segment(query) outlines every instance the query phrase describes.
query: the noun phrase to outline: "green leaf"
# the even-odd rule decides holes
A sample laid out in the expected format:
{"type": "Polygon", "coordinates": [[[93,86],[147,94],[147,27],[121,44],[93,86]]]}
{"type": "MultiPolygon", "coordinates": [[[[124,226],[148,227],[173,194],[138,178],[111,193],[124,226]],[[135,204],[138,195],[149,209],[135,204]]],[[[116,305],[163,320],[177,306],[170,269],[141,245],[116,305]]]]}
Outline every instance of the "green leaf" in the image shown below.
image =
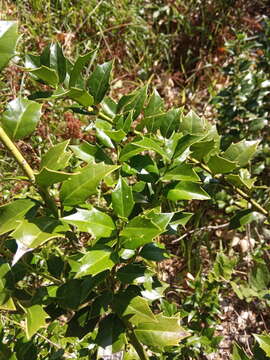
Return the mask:
{"type": "Polygon", "coordinates": [[[130,221],[124,229],[120,233],[122,247],[130,249],[135,249],[145,244],[150,242],[158,235],[162,232],[159,226],[155,224],[149,219],[148,219],[143,216],[137,216],[130,221]]]}
{"type": "Polygon", "coordinates": [[[116,142],[120,142],[126,137],[126,133],[121,129],[119,130],[104,130],[104,133],[112,140],[116,142]]]}
{"type": "Polygon", "coordinates": [[[94,71],[91,75],[88,81],[88,85],[90,94],[94,97],[95,101],[95,104],[99,104],[101,102],[105,95],[109,87],[109,82],[110,76],[112,69],[113,62],[109,61],[101,65],[97,65],[96,69],[94,71]]]}
{"type": "Polygon", "coordinates": [[[35,175],[36,183],[41,186],[43,187],[47,187],[53,185],[53,184],[62,182],[76,175],[75,173],[69,173],[61,172],[49,169],[45,167],[43,167],[41,171],[37,174],[35,175]]]}
{"type": "Polygon", "coordinates": [[[133,196],[132,189],[126,182],[122,177],[120,177],[116,187],[115,188],[112,193],[112,205],[114,210],[116,214],[120,217],[128,218],[128,217],[131,213],[135,203],[133,199],[133,196]]]}
{"type": "Polygon", "coordinates": [[[250,178],[250,174],[248,170],[246,169],[240,169],[239,174],[230,174],[225,177],[226,180],[232,184],[238,187],[252,189],[253,186],[257,179],[256,177],[254,178],[250,178]]]}
{"type": "Polygon", "coordinates": [[[237,167],[236,163],[226,159],[220,156],[216,155],[214,157],[213,155],[207,163],[208,168],[209,167],[211,171],[214,175],[219,174],[224,174],[232,171],[237,167]]]}
{"type": "Polygon", "coordinates": [[[164,105],[164,101],[163,100],[160,96],[156,89],[155,88],[150,98],[147,106],[144,111],[145,118],[153,115],[158,114],[163,112],[164,105]]]}
{"type": "Polygon", "coordinates": [[[106,96],[100,104],[103,111],[103,113],[111,118],[114,118],[116,114],[117,110],[117,103],[111,98],[112,97],[106,96]]]}
{"type": "Polygon", "coordinates": [[[16,307],[11,297],[10,296],[8,289],[8,275],[10,271],[10,267],[8,263],[4,263],[1,259],[0,264],[0,310],[11,311],[15,311],[16,307]]]}
{"type": "Polygon", "coordinates": [[[62,49],[59,45],[58,43],[52,43],[50,46],[50,63],[49,67],[55,70],[58,75],[58,76],[60,83],[64,82],[64,81],[66,77],[66,69],[67,65],[66,64],[66,60],[63,54],[62,49]]]}
{"type": "Polygon", "coordinates": [[[40,119],[41,113],[41,109],[42,105],[27,99],[17,98],[8,103],[6,111],[2,115],[2,126],[11,139],[16,140],[21,139],[25,137],[30,135],[36,128],[37,124],[40,119]]]}
{"type": "Polygon", "coordinates": [[[56,71],[55,70],[45,66],[40,66],[39,68],[31,69],[27,69],[28,72],[37,80],[41,80],[46,83],[55,87],[58,85],[59,81],[58,75],[56,71]]]}
{"type": "Polygon", "coordinates": [[[110,237],[112,233],[115,229],[115,225],[110,216],[92,207],[90,210],[81,209],[77,209],[75,213],[65,217],[61,219],[62,221],[77,227],[79,231],[91,233],[96,239],[110,237]]]}
{"type": "Polygon", "coordinates": [[[78,175],[73,176],[71,179],[64,181],[61,189],[60,196],[61,201],[63,205],[77,205],[82,203],[91,195],[97,193],[97,187],[101,180],[106,176],[120,167],[116,165],[107,165],[103,163],[91,163],[83,168],[78,175]]]}
{"type": "Polygon", "coordinates": [[[26,331],[27,339],[30,340],[33,335],[41,328],[46,326],[46,318],[49,318],[48,317],[47,313],[43,310],[42,306],[38,305],[34,305],[28,308],[25,308],[26,316],[26,331]]]}
{"type": "Polygon", "coordinates": [[[140,296],[135,296],[131,294],[127,291],[116,295],[114,299],[114,308],[120,317],[127,317],[129,322],[136,326],[142,322],[151,322],[151,321],[155,322],[157,321],[148,304],[147,300],[140,296]]]}
{"type": "Polygon", "coordinates": [[[137,155],[131,158],[130,160],[130,164],[131,168],[136,170],[138,179],[139,180],[147,182],[151,182],[155,183],[159,178],[159,171],[156,163],[149,155],[145,154],[146,155],[137,155]]]}
{"type": "Polygon", "coordinates": [[[184,134],[195,135],[204,135],[208,127],[208,125],[204,119],[205,118],[200,118],[195,112],[191,110],[187,115],[182,117],[180,127],[180,131],[184,133],[184,134]]]}
{"type": "Polygon", "coordinates": [[[140,114],[143,108],[147,95],[147,85],[137,90],[136,90],[132,93],[128,95],[123,95],[119,101],[118,103],[117,110],[118,113],[122,112],[123,113],[133,110],[133,120],[135,120],[140,114]]]}
{"type": "Polygon", "coordinates": [[[0,21],[0,70],[4,68],[8,63],[11,58],[15,55],[15,50],[18,38],[19,38],[18,31],[18,25],[16,21],[0,21]]]}
{"type": "Polygon", "coordinates": [[[65,168],[68,165],[71,155],[70,151],[66,151],[70,140],[66,140],[66,141],[59,143],[56,145],[51,147],[42,157],[40,167],[41,169],[46,167],[48,169],[57,171],[57,170],[65,168]]]}
{"type": "Polygon", "coordinates": [[[263,349],[267,356],[270,356],[270,336],[268,335],[261,335],[253,334],[253,335],[255,339],[259,344],[260,348],[263,349]]]}
{"type": "Polygon", "coordinates": [[[1,206],[0,207],[0,235],[2,235],[10,231],[15,229],[18,225],[18,220],[22,220],[28,212],[28,211],[35,206],[35,202],[32,201],[28,199],[20,199],[12,202],[8,204],[1,206]]]}
{"type": "Polygon", "coordinates": [[[77,261],[75,278],[80,278],[87,275],[95,275],[106,270],[110,270],[117,264],[118,260],[117,256],[110,247],[104,246],[96,246],[86,253],[82,258],[77,261]]]}
{"type": "Polygon", "coordinates": [[[177,231],[178,225],[180,225],[185,226],[190,219],[193,215],[193,213],[183,212],[176,212],[172,220],[169,225],[170,225],[170,229],[171,228],[175,231],[177,231]]]}
{"type": "Polygon", "coordinates": [[[146,137],[142,137],[142,138],[137,139],[131,143],[127,144],[121,151],[120,156],[120,161],[125,161],[134,156],[145,150],[151,150],[156,152],[168,160],[168,156],[166,152],[158,145],[157,141],[154,140],[146,137]]]}
{"type": "Polygon", "coordinates": [[[246,210],[241,210],[237,212],[235,216],[231,219],[229,227],[231,229],[235,229],[247,224],[251,223],[252,221],[256,221],[258,218],[258,213],[253,211],[249,209],[244,209],[246,210]]]}
{"type": "Polygon", "coordinates": [[[126,343],[125,328],[123,324],[119,318],[114,314],[110,314],[103,319],[99,324],[98,332],[95,341],[100,347],[98,350],[98,358],[108,358],[108,356],[113,359],[112,355],[122,350],[126,343]]]}
{"type": "Polygon", "coordinates": [[[242,348],[236,343],[233,344],[233,349],[232,360],[250,360],[250,359],[242,348]]]}
{"type": "Polygon", "coordinates": [[[195,199],[200,200],[206,200],[210,199],[209,195],[197,184],[192,182],[184,181],[183,181],[179,183],[172,189],[168,191],[167,197],[168,199],[173,201],[182,200],[191,200],[195,199]]]}
{"type": "Polygon", "coordinates": [[[117,273],[117,278],[124,284],[131,284],[134,282],[136,283],[138,279],[144,279],[140,282],[144,282],[145,275],[146,271],[146,267],[141,264],[133,263],[127,265],[120,268],[117,273]]]}
{"type": "Polygon", "coordinates": [[[171,136],[174,131],[178,130],[180,122],[180,113],[179,109],[172,109],[165,113],[157,114],[147,117],[142,120],[142,124],[147,128],[149,132],[155,133],[159,129],[162,136],[163,136],[167,138],[171,136]]]}
{"type": "Polygon", "coordinates": [[[156,243],[147,243],[142,249],[139,254],[142,257],[148,260],[157,262],[162,261],[169,258],[169,256],[164,246],[164,245],[156,243]]]}
{"type": "Polygon", "coordinates": [[[181,340],[189,335],[180,325],[180,319],[177,317],[166,317],[161,314],[156,315],[156,322],[140,322],[135,330],[135,333],[139,341],[140,341],[145,345],[151,348],[156,349],[163,349],[170,346],[176,346],[181,340]]]}
{"type": "Polygon", "coordinates": [[[82,71],[84,67],[89,61],[93,54],[93,51],[91,51],[86,54],[77,58],[70,75],[69,84],[69,88],[74,87],[76,87],[78,78],[79,78],[82,71]]]}
{"type": "Polygon", "coordinates": [[[177,180],[197,182],[200,182],[200,178],[197,174],[193,169],[192,165],[184,163],[173,168],[168,170],[162,178],[163,181],[177,180]]]}
{"type": "Polygon", "coordinates": [[[197,142],[190,146],[190,150],[192,153],[192,157],[198,160],[198,161],[202,161],[204,158],[206,162],[207,161],[209,160],[205,158],[209,158],[209,156],[217,151],[216,147],[218,147],[214,139],[207,141],[201,141],[197,142]]]}
{"type": "Polygon", "coordinates": [[[10,235],[16,240],[18,247],[13,259],[13,265],[27,252],[34,249],[48,241],[54,238],[59,237],[64,237],[64,235],[59,232],[69,230],[63,226],[61,222],[49,217],[41,217],[28,220],[25,219],[19,222],[19,224],[15,230],[10,235]]]}
{"type": "Polygon", "coordinates": [[[248,163],[253,157],[257,150],[257,147],[259,143],[259,141],[248,141],[244,139],[244,140],[234,144],[231,144],[227,150],[223,153],[223,157],[233,162],[235,162],[241,167],[242,167],[248,164],[248,163]]]}
{"type": "Polygon", "coordinates": [[[87,91],[83,89],[73,87],[73,88],[67,90],[60,88],[55,91],[51,97],[56,99],[63,98],[68,98],[73,100],[86,107],[92,106],[94,102],[94,98],[87,91]]]}
{"type": "Polygon", "coordinates": [[[187,134],[187,135],[182,136],[177,142],[177,144],[174,151],[173,158],[174,159],[178,158],[183,155],[184,152],[188,150],[190,146],[203,139],[204,136],[192,135],[187,134]]]}
{"type": "Polygon", "coordinates": [[[99,146],[95,145],[93,145],[85,141],[82,141],[80,145],[71,145],[70,147],[71,149],[78,158],[86,162],[94,162],[95,160],[98,162],[102,162],[112,163],[111,160],[99,146]]]}

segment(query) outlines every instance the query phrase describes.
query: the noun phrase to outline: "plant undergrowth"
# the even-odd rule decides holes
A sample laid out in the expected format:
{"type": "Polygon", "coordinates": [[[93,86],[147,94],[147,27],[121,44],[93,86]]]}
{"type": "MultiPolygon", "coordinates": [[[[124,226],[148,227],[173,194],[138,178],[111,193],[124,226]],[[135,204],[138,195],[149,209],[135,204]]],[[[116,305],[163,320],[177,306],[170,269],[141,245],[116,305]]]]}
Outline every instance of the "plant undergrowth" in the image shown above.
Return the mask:
{"type": "MultiPolygon", "coordinates": [[[[113,68],[113,60],[96,65],[97,53],[90,51],[73,58],[68,57],[57,42],[52,42],[37,55],[16,51],[18,38],[16,21],[0,22],[0,67],[2,71],[13,57],[13,67],[19,70],[22,78],[19,95],[11,99],[7,96],[2,105],[0,135],[3,166],[1,181],[6,196],[0,209],[1,256],[0,261],[1,357],[7,359],[116,359],[205,359],[218,352],[222,337],[217,328],[222,319],[222,303],[232,295],[247,304],[259,304],[261,314],[266,314],[269,307],[269,260],[267,239],[269,235],[269,202],[263,177],[258,187],[249,163],[262,149],[261,141],[245,135],[225,147],[215,126],[192,111],[186,113],[183,108],[167,108],[157,90],[148,91],[149,82],[124,95],[113,98],[109,94],[113,68]],[[209,234],[223,230],[233,233],[247,233],[247,239],[241,238],[242,253],[235,251],[235,239],[227,240],[223,231],[214,242],[209,234]],[[41,126],[48,113],[55,117],[56,131],[49,135],[41,126]],[[68,140],[56,125],[58,116],[65,116],[69,126],[68,140]],[[164,279],[166,264],[174,275],[164,279]],[[175,271],[173,260],[179,265],[179,271],[175,271]],[[11,184],[17,187],[16,191],[11,191],[11,184]]],[[[256,331],[248,349],[235,341],[231,350],[232,360],[256,358],[266,359],[269,354],[269,334],[256,331]]],[[[4,69],[1,76],[8,76],[4,69]]]]}

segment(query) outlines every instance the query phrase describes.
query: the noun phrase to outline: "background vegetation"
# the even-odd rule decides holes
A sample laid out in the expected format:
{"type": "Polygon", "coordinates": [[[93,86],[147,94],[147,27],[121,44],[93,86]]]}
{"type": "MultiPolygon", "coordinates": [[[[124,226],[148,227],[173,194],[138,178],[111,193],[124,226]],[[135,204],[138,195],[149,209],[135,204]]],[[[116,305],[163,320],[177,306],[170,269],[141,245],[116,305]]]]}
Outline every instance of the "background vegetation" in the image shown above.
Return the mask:
{"type": "MultiPolygon", "coordinates": [[[[194,215],[177,222],[159,237],[161,252],[157,268],[153,266],[153,258],[146,255],[133,258],[135,265],[145,266],[144,270],[139,269],[136,278],[151,276],[151,270],[156,274],[161,296],[153,301],[145,296],[154,314],[161,312],[168,317],[181,316],[183,329],[190,334],[170,348],[157,353],[146,341],[146,348],[151,359],[267,359],[270,355],[269,318],[269,286],[270,282],[269,261],[269,169],[270,159],[269,136],[269,101],[270,19],[268,1],[215,0],[95,1],[40,0],[18,1],[1,0],[1,20],[18,20],[21,37],[17,47],[17,55],[0,74],[0,111],[4,114],[11,100],[22,97],[42,103],[42,115],[34,134],[13,140],[34,171],[39,171],[41,158],[51,147],[68,139],[75,150],[85,141],[105,151],[94,155],[97,164],[108,156],[114,164],[120,164],[117,157],[126,140],[120,141],[118,150],[114,153],[104,130],[109,131],[100,120],[98,130],[90,122],[99,117],[95,108],[74,104],[70,99],[62,101],[40,99],[36,92],[50,92],[53,87],[49,82],[38,83],[25,72],[24,55],[29,54],[40,55],[49,43],[58,42],[63,48],[64,54],[72,63],[81,55],[93,52],[82,72],[83,79],[88,79],[98,64],[114,60],[114,67],[108,94],[117,102],[135,89],[148,85],[148,96],[144,106],[136,110],[147,118],[147,105],[153,89],[157,90],[165,103],[163,111],[174,108],[196,124],[199,120],[190,110],[204,117],[209,124],[216,125],[221,138],[218,156],[223,156],[230,145],[245,140],[257,142],[246,162],[238,160],[238,167],[227,174],[207,158],[215,141],[214,137],[204,138],[204,145],[188,144],[193,160],[184,158],[194,169],[210,199],[200,202],[195,197],[172,204],[163,198],[171,189],[158,186],[166,162],[159,153],[153,154],[153,147],[145,148],[149,155],[146,170],[138,165],[143,158],[128,159],[126,167],[120,174],[132,189],[136,204],[136,216],[146,210],[143,201],[149,201],[153,206],[162,204],[162,212],[183,212],[194,215]]],[[[96,300],[94,311],[102,318],[109,315],[110,299],[102,287],[86,294],[79,304],[71,295],[77,292],[78,281],[73,280],[67,259],[72,255],[84,252],[90,245],[87,231],[72,230],[67,233],[68,244],[51,242],[22,257],[13,269],[14,280],[11,285],[2,282],[15,300],[18,312],[1,310],[2,342],[0,358],[21,359],[61,359],[69,356],[80,359],[100,358],[109,359],[97,349],[94,339],[97,333],[86,323],[87,335],[81,328],[78,336],[78,324],[84,324],[82,304],[91,297],[96,300]],[[35,304],[42,305],[44,319],[38,332],[23,334],[25,312],[30,318],[35,304]],[[43,294],[45,287],[53,284],[62,287],[56,295],[43,294]],[[106,300],[100,304],[97,298],[102,295],[106,300]],[[44,321],[48,313],[54,321],[44,321]],[[28,310],[18,309],[16,301],[28,310]]],[[[29,183],[11,155],[1,143],[0,200],[3,205],[14,199],[29,199],[41,201],[40,196],[29,183]]],[[[101,210],[118,218],[119,214],[110,201],[116,182],[102,183],[100,197],[90,201],[101,210]]],[[[9,232],[1,235],[1,264],[11,264],[16,248],[9,232]]],[[[144,116],[134,119],[134,126],[126,132],[128,141],[136,141],[135,135],[145,135],[145,129],[135,128],[144,116]]],[[[75,152],[65,171],[75,172],[85,159],[75,152]]],[[[151,125],[145,121],[146,135],[152,136],[158,144],[160,139],[151,125]]],[[[126,290],[127,283],[145,290],[139,280],[128,280],[120,290],[126,290]]],[[[125,359],[137,359],[131,344],[127,349],[125,359]]],[[[168,152],[171,133],[160,133],[166,139],[164,149],[168,152]]],[[[59,195],[57,187],[52,187],[49,193],[57,199],[59,195]]],[[[249,150],[240,145],[236,152],[242,154],[249,150]]],[[[128,256],[122,260],[122,265],[129,266],[128,256]]],[[[105,117],[113,115],[102,106],[105,117]]],[[[2,279],[7,275],[2,265],[2,279]]],[[[3,306],[7,300],[6,295],[1,301],[3,306]]],[[[105,344],[98,342],[99,350],[105,344]]],[[[167,177],[167,181],[180,178],[167,177]]],[[[181,133],[182,129],[173,129],[181,133]]]]}

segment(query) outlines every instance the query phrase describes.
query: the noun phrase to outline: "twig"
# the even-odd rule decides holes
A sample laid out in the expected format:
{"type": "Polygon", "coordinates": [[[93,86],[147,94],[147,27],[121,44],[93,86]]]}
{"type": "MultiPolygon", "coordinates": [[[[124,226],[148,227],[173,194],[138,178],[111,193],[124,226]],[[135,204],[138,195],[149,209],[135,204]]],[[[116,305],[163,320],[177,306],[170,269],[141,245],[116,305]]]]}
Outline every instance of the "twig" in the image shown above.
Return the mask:
{"type": "Polygon", "coordinates": [[[226,223],[220,225],[206,226],[205,226],[198,229],[194,229],[186,232],[185,234],[178,238],[172,241],[171,244],[174,244],[180,242],[181,240],[194,233],[205,231],[208,231],[215,230],[228,227],[230,223],[226,223]]]}

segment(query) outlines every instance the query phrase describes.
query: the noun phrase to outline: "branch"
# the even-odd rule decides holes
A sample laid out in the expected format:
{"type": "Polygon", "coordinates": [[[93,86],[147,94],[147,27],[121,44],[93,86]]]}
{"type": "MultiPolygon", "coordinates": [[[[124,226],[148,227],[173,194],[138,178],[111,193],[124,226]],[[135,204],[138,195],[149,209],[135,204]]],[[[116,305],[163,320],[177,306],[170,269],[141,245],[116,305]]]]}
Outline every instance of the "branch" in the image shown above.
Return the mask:
{"type": "Polygon", "coordinates": [[[181,240],[194,233],[205,231],[217,230],[219,229],[228,227],[230,223],[228,223],[230,222],[219,225],[209,226],[205,226],[198,229],[194,229],[186,232],[185,234],[178,238],[172,241],[171,240],[171,244],[174,244],[180,242],[181,240]]]}

